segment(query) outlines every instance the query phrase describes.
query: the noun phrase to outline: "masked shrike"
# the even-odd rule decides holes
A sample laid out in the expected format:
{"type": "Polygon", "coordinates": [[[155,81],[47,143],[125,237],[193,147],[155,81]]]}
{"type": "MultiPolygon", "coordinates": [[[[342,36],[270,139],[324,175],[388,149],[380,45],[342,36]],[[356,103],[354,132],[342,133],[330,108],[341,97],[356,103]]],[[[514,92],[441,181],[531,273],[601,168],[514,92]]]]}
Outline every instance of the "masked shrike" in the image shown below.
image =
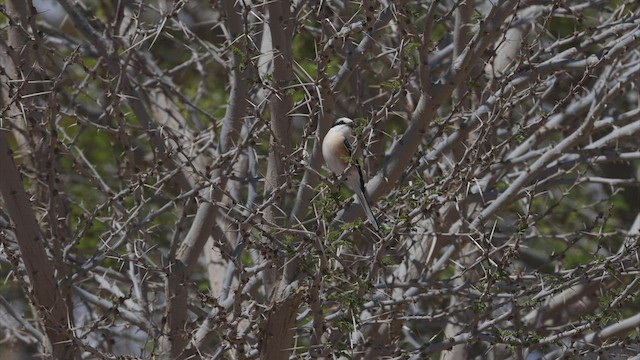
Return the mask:
{"type": "Polygon", "coordinates": [[[355,193],[360,204],[363,208],[370,222],[376,230],[379,230],[379,226],[375,217],[368,203],[365,193],[364,181],[362,171],[357,161],[351,161],[352,157],[352,141],[354,138],[352,131],[354,124],[353,120],[343,117],[336,120],[331,128],[326,135],[322,144],[322,154],[328,166],[336,175],[341,176],[346,169],[345,180],[348,187],[355,193]]]}

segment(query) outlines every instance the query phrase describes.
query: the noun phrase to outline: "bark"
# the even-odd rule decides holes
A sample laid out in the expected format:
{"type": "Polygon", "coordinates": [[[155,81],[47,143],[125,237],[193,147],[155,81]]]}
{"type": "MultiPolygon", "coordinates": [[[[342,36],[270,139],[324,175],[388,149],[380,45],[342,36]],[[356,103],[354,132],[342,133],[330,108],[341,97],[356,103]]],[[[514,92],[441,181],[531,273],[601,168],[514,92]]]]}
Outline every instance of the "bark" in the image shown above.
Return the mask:
{"type": "Polygon", "coordinates": [[[56,359],[74,359],[80,357],[73,342],[73,335],[69,327],[71,309],[67,309],[67,300],[59,290],[64,285],[54,276],[55,272],[53,264],[45,250],[45,239],[41,233],[27,194],[24,189],[21,177],[11,156],[12,152],[8,144],[4,133],[0,133],[0,168],[4,170],[0,180],[0,191],[9,216],[13,223],[20,252],[26,271],[27,277],[32,286],[30,300],[42,324],[43,330],[46,335],[44,346],[46,355],[56,359]]]}

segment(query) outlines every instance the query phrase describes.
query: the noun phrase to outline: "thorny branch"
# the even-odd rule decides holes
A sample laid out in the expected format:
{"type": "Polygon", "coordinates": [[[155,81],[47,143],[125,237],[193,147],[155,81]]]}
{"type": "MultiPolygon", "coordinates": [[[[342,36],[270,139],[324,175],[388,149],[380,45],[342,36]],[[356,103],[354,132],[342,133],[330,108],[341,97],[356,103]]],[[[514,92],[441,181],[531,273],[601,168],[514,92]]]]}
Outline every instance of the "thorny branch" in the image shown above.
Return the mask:
{"type": "Polygon", "coordinates": [[[622,357],[637,353],[640,201],[638,136],[640,132],[640,7],[636,1],[337,1],[89,2],[8,1],[0,7],[3,30],[0,40],[0,272],[5,281],[0,292],[0,318],[3,340],[20,345],[25,354],[56,358],[283,358],[295,357],[380,358],[555,358],[593,354],[622,357]],[[366,190],[382,229],[376,233],[361,220],[361,209],[324,165],[320,146],[333,121],[341,115],[356,119],[357,148],[363,150],[366,190]]]}

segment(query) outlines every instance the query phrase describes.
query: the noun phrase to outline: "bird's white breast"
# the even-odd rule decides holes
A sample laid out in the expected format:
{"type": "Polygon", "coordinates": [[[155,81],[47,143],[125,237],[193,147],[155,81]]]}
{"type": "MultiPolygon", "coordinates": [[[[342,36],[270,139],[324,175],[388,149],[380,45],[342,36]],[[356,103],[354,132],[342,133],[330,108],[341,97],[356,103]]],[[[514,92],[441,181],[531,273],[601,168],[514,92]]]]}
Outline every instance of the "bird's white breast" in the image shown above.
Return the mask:
{"type": "Polygon", "coordinates": [[[322,152],[326,163],[333,172],[339,175],[343,172],[347,165],[344,157],[349,157],[349,153],[344,144],[345,137],[340,131],[336,131],[333,127],[327,134],[322,145],[322,152]]]}

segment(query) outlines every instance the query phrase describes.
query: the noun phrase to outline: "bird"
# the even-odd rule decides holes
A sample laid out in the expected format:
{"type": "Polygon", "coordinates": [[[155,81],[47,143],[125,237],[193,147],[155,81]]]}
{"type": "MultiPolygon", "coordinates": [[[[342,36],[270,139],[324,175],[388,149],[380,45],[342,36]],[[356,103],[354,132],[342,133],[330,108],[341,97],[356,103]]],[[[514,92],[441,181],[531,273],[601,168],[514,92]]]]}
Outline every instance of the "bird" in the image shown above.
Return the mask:
{"type": "Polygon", "coordinates": [[[379,225],[369,205],[365,191],[363,175],[360,165],[357,161],[351,161],[353,154],[353,148],[352,141],[355,138],[353,134],[354,121],[346,117],[341,117],[334,122],[331,128],[327,133],[322,144],[322,153],[327,165],[332,172],[339,176],[346,172],[345,177],[345,182],[350,189],[354,192],[369,221],[376,231],[379,230],[379,225]]]}

